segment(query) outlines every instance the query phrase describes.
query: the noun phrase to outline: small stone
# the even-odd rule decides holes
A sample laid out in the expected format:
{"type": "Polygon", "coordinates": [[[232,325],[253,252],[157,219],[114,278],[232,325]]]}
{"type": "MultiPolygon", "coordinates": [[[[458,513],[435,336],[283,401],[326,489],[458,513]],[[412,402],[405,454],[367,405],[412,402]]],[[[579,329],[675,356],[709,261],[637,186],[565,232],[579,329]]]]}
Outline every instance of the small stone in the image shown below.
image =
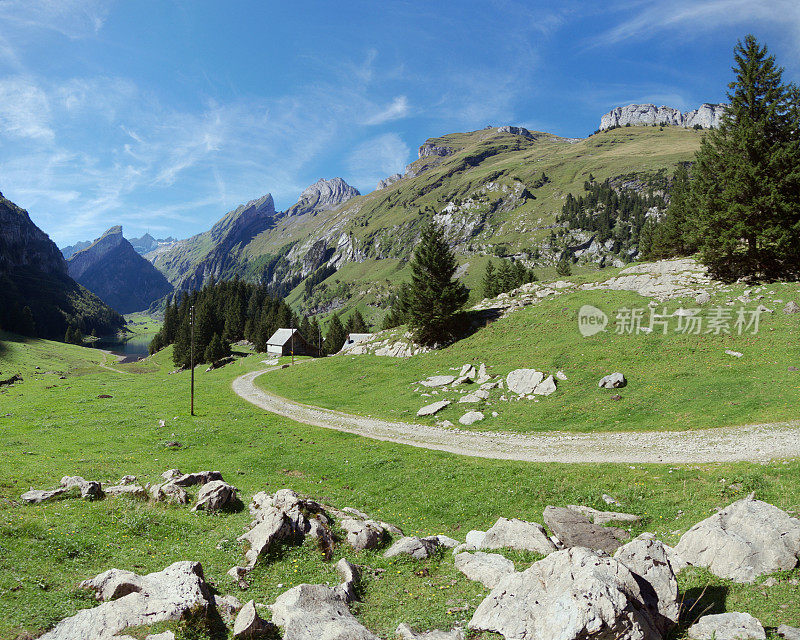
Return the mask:
{"type": "Polygon", "coordinates": [[[626,386],[627,381],[624,375],[620,372],[616,372],[603,377],[597,385],[601,388],[611,389],[614,388],[620,388],[626,386]]]}
{"type": "Polygon", "coordinates": [[[800,313],[800,306],[794,301],[789,301],[783,309],[783,313],[788,314],[795,314],[800,313]]]}
{"type": "Polygon", "coordinates": [[[459,420],[460,424],[467,426],[471,425],[476,422],[484,420],[484,413],[477,411],[470,411],[463,415],[459,420]]]}
{"type": "Polygon", "coordinates": [[[743,353],[731,350],[725,350],[725,354],[738,358],[741,358],[743,355],[743,353]]]}

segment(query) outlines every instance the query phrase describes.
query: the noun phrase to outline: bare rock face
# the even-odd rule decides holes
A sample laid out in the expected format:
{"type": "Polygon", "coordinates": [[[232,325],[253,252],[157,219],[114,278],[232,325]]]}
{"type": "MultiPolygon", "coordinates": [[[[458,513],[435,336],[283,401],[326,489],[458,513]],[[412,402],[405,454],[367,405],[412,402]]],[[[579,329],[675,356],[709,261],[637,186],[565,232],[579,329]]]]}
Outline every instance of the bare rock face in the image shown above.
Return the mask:
{"type": "Polygon", "coordinates": [[[653,619],[660,630],[665,633],[677,624],[680,612],[680,606],[677,580],[669,558],[669,554],[664,544],[652,537],[639,537],[619,548],[613,556],[633,572],[639,583],[645,603],[649,608],[653,619]]]}
{"type": "Polygon", "coordinates": [[[489,589],[495,588],[502,578],[515,571],[514,563],[501,555],[482,552],[478,551],[474,553],[464,552],[454,555],[454,566],[471,580],[480,582],[489,589]]]}
{"type": "Polygon", "coordinates": [[[629,538],[628,533],[621,529],[596,525],[583,515],[567,508],[547,506],[544,511],[544,520],[549,529],[555,534],[565,547],[581,547],[613,553],[620,546],[621,542],[629,538]]]}
{"type": "Polygon", "coordinates": [[[322,211],[334,209],[353,197],[360,195],[359,191],[345,182],[342,178],[338,177],[329,180],[321,179],[308,187],[302,192],[297,203],[287,210],[286,215],[290,216],[301,215],[308,213],[317,213],[322,211]]]}
{"type": "Polygon", "coordinates": [[[221,480],[213,480],[203,485],[199,491],[197,504],[193,507],[193,511],[203,510],[210,511],[218,511],[237,501],[238,500],[237,489],[229,484],[221,480]]]}
{"type": "Polygon", "coordinates": [[[497,132],[500,133],[508,133],[530,139],[532,140],[536,138],[527,128],[520,127],[509,125],[498,127],[497,132]]]}
{"type": "Polygon", "coordinates": [[[376,190],[381,190],[388,187],[402,179],[402,174],[396,173],[391,175],[386,178],[379,181],[376,187],[376,190]]]}
{"type": "Polygon", "coordinates": [[[694,640],[765,640],[766,636],[765,630],[759,621],[749,614],[736,612],[729,612],[721,614],[704,616],[688,629],[688,637],[694,640]]]}
{"type": "Polygon", "coordinates": [[[272,606],[272,621],[283,629],[283,640],[380,640],[376,636],[360,624],[350,611],[343,597],[334,590],[324,585],[301,584],[280,595],[272,606]]]}
{"type": "Polygon", "coordinates": [[[664,106],[658,107],[652,104],[633,104],[622,107],[617,107],[602,116],[599,129],[603,130],[613,127],[619,127],[628,125],[635,126],[665,125],[687,127],[693,127],[698,124],[704,128],[718,128],[727,105],[705,103],[697,109],[683,113],[676,109],[664,106]]]}
{"type": "Polygon", "coordinates": [[[800,554],[800,521],[772,505],[749,497],[732,504],[718,513],[698,523],[682,536],[675,550],[684,560],[693,565],[707,567],[715,575],[743,583],[752,583],[759,576],[777,571],[793,569],[797,565],[800,554]]]}
{"type": "MultiPolygon", "coordinates": [[[[492,549],[509,548],[526,551],[530,551],[546,555],[556,551],[556,546],[549,538],[543,527],[536,523],[515,519],[509,519],[501,517],[484,535],[482,541],[478,541],[479,535],[473,538],[476,542],[480,542],[479,548],[486,549],[492,549]]],[[[468,545],[470,541],[469,534],[467,539],[468,545]]]]}
{"type": "Polygon", "coordinates": [[[211,605],[210,593],[204,578],[201,565],[197,562],[181,561],[173,564],[161,571],[142,576],[130,572],[113,569],[81,583],[81,587],[94,590],[104,603],[97,607],[83,610],[57,624],[55,628],[42,636],[42,640],[104,640],[112,638],[129,627],[152,625],[159,622],[178,621],[188,614],[209,609],[211,605]]]}
{"type": "Polygon", "coordinates": [[[631,571],[618,561],[585,548],[574,548],[553,553],[524,571],[505,576],[478,607],[469,624],[470,629],[478,631],[492,631],[517,640],[581,640],[611,638],[618,640],[661,640],[662,636],[652,618],[637,580],[631,571]]]}

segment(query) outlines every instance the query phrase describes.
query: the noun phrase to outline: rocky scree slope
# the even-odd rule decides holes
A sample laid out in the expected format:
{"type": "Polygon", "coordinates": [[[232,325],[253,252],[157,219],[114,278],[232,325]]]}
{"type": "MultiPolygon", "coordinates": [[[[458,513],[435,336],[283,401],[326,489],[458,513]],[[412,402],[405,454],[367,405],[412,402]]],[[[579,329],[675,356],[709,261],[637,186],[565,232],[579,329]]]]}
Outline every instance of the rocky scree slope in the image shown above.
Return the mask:
{"type": "Polygon", "coordinates": [[[124,326],[124,319],[68,276],[67,264],[54,242],[32,222],[27,212],[0,194],[0,289],[3,293],[3,304],[0,310],[0,328],[20,331],[19,316],[24,307],[30,307],[35,325],[35,334],[44,337],[62,339],[68,326],[72,324],[86,331],[110,332],[124,326]]]}
{"type": "Polygon", "coordinates": [[[129,241],[122,236],[122,226],[116,226],[111,228],[87,248],[75,253],[68,262],[69,275],[121,313],[130,313],[147,309],[151,303],[172,292],[172,287],[163,275],[136,251],[129,241]]]}

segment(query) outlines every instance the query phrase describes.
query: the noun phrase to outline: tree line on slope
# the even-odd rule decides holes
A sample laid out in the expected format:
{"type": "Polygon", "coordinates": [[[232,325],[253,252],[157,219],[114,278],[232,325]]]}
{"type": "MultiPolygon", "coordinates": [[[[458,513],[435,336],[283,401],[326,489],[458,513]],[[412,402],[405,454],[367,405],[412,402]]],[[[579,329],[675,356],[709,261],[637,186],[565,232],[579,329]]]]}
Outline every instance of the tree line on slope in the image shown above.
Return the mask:
{"type": "Polygon", "coordinates": [[[794,83],[785,84],[782,79],[783,70],[751,34],[734,47],[734,81],[729,84],[728,107],[719,128],[706,133],[690,172],[679,167],[675,177],[671,201],[663,220],[646,224],[642,231],[644,257],[657,258],[697,254],[713,276],[728,282],[745,277],[764,280],[795,279],[800,276],[800,88],[794,83]]]}
{"type": "MultiPolygon", "coordinates": [[[[264,285],[247,283],[238,279],[220,282],[211,279],[201,290],[185,292],[166,303],[162,328],[154,337],[148,350],[153,353],[173,344],[173,359],[176,366],[189,367],[191,362],[192,334],[191,315],[194,306],[194,364],[215,362],[231,354],[231,343],[241,340],[251,341],[258,352],[266,352],[268,339],[280,328],[296,328],[311,345],[320,348],[321,329],[317,319],[304,316],[301,321],[283,299],[270,295],[270,288],[264,285]]],[[[336,313],[332,318],[322,348],[323,352],[336,353],[342,348],[348,332],[368,332],[368,326],[357,309],[344,326],[336,313]]]]}

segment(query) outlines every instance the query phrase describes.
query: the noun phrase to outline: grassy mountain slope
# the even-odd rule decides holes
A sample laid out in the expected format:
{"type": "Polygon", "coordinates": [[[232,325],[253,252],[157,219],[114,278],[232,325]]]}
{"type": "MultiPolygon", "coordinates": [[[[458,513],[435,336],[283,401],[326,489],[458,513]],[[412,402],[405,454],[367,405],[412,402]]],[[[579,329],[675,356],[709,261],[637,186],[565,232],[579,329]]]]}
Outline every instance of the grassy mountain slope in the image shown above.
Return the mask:
{"type": "MultiPolygon", "coordinates": [[[[468,619],[488,590],[457,572],[450,553],[421,562],[382,558],[383,549],[355,553],[340,543],[332,560],[324,562],[313,540],[302,546],[282,545],[250,574],[246,592],[225,572],[243,559],[243,547],[236,540],[253,518],[246,509],[233,513],[192,513],[189,506],[156,504],[123,498],[93,502],[69,498],[39,505],[21,505],[18,497],[30,487],[50,487],[69,474],[114,484],[123,474],[134,474],[143,482],[160,482],[163,470],[177,467],[187,472],[208,469],[210,460],[247,502],[255,492],[290,488],[336,507],[352,506],[403,528],[407,535],[446,534],[462,541],[469,529],[486,529],[500,516],[540,522],[545,505],[583,504],[606,510],[601,494],[609,492],[643,520],[632,532],[650,531],[672,544],[697,521],[750,492],[784,509],[799,509],[800,463],[685,465],[555,465],[479,459],[376,441],[296,423],[260,411],[232,395],[232,378],[262,366],[263,355],[254,354],[210,373],[197,372],[196,417],[187,416],[189,372],[168,375],[174,367],[169,348],[140,364],[114,365],[126,374],[100,368],[99,351],[42,341],[21,341],[0,333],[0,369],[22,373],[24,383],[0,390],[0,401],[12,415],[2,418],[3,481],[0,485],[0,525],[3,553],[0,557],[0,638],[35,637],[62,618],[98,603],[75,585],[112,567],[146,573],[185,559],[201,561],[206,578],[222,593],[267,604],[298,583],[338,582],[334,567],[340,556],[375,570],[364,571],[360,603],[353,608],[359,619],[382,638],[391,639],[398,624],[405,621],[418,630],[451,629],[456,620],[468,619]],[[66,374],[36,374],[36,366],[66,374]],[[182,443],[178,449],[165,446],[168,440],[182,443]]],[[[691,567],[679,575],[679,586],[687,601],[699,599],[673,638],[686,638],[686,627],[701,614],[748,611],[770,627],[800,624],[800,607],[792,581],[800,577],[800,568],[775,574],[776,586],[736,584],[691,567]]],[[[214,635],[192,625],[169,624],[179,638],[229,638],[230,630],[214,635]]],[[[502,550],[522,571],[536,557],[502,550]]],[[[142,638],[149,632],[138,628],[127,632],[142,638]]],[[[475,640],[495,638],[489,633],[472,635],[475,640]]],[[[290,370],[300,375],[305,365],[290,370]]]]}

